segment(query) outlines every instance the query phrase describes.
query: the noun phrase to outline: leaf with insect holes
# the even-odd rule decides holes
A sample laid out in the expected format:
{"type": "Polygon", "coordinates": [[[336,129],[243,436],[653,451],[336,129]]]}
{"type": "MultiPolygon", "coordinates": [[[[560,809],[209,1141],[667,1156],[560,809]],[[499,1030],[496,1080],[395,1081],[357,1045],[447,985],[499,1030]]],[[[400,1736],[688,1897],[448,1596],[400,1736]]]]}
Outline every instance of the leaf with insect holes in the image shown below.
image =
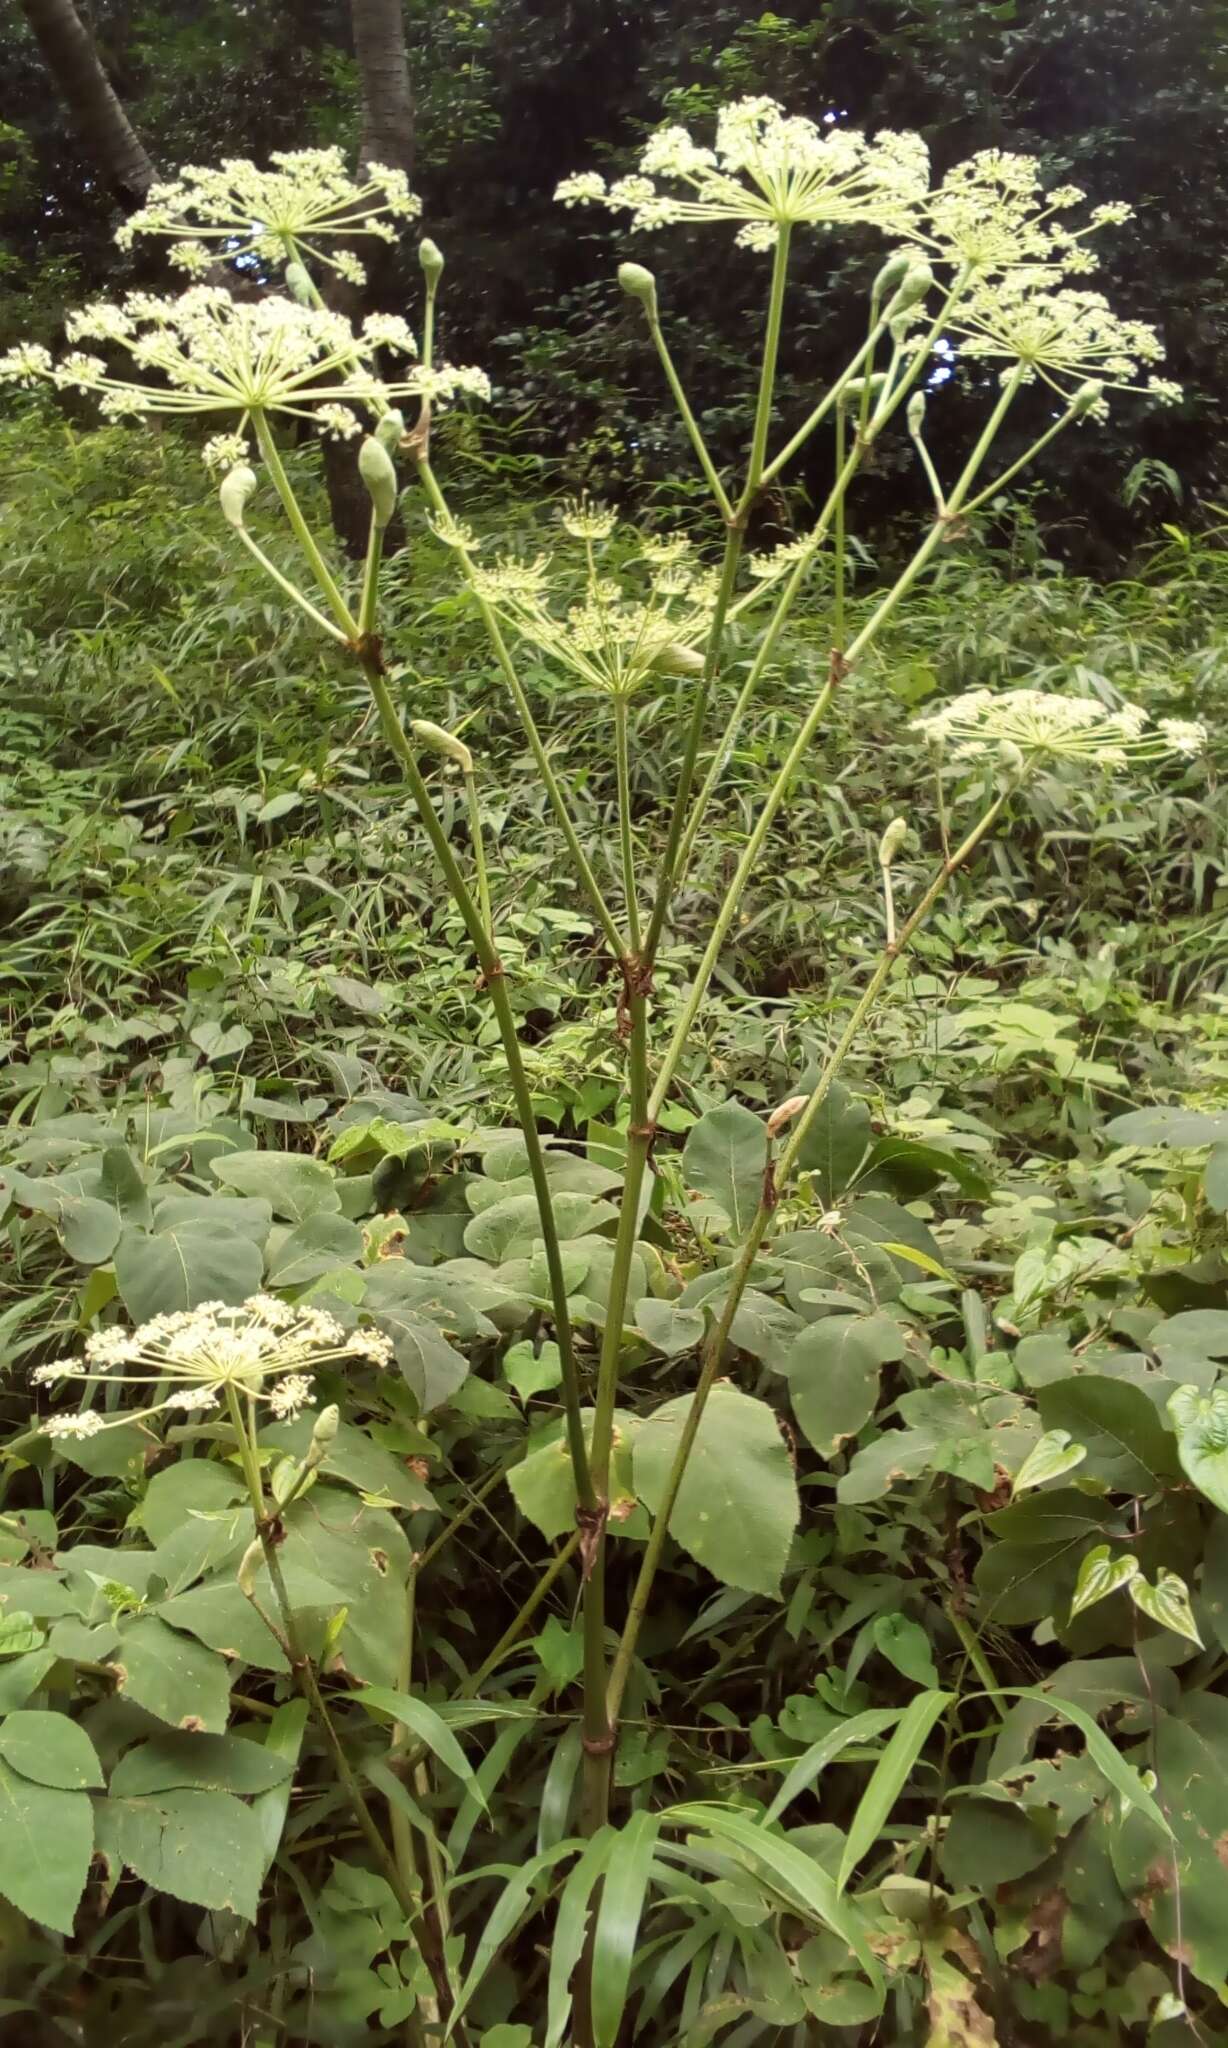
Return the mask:
{"type": "Polygon", "coordinates": [[[1113,1556],[1109,1546],[1102,1544],[1088,1553],[1080,1568],[1070,1606],[1071,1618],[1125,1586],[1130,1586],[1139,1575],[1138,1559],[1132,1554],[1113,1556]]]}
{"type": "Polygon", "coordinates": [[[1069,1431],[1056,1429],[1045,1433],[1025,1459],[1014,1479],[1012,1496],[1043,1485],[1070,1472],[1083,1462],[1087,1456],[1086,1447],[1073,1441],[1069,1431]]]}
{"type": "Polygon", "coordinates": [[[1161,1569],[1154,1587],[1140,1574],[1130,1581],[1130,1597],[1140,1611],[1167,1628],[1191,1641],[1200,1648],[1204,1646],[1193,1617],[1187,1588],[1183,1579],[1172,1571],[1161,1569]]]}

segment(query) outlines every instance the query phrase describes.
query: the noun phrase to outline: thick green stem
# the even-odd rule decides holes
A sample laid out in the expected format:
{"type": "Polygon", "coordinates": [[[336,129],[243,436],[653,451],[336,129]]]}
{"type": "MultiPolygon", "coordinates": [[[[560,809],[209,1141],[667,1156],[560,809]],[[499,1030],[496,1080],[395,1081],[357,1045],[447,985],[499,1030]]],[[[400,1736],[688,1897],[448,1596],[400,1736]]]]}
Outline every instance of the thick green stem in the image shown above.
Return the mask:
{"type": "Polygon", "coordinates": [[[631,952],[638,955],[640,945],[640,927],[632,829],[630,779],[628,746],[628,701],[621,693],[614,700],[617,799],[624,909],[631,952]]]}
{"type": "Polygon", "coordinates": [[[733,507],[713,463],[673,361],[655,307],[649,307],[647,316],[650,332],[665,372],[666,378],[702,470],[722,515],[727,521],[733,519],[733,507]]]}
{"type": "Polygon", "coordinates": [[[370,524],[358,618],[358,633],[360,638],[364,638],[375,631],[379,577],[384,541],[384,527],[378,524],[373,510],[370,524]]]}
{"type": "Polygon", "coordinates": [[[706,1345],[701,1371],[649,1539],[614,1662],[606,1700],[610,1722],[616,1720],[676,1502],[710,1391],[719,1371],[735,1317],[780,1193],[797,1165],[806,1138],[868,1016],[898,960],[932,910],[953,874],[965,863],[992,828],[1011,792],[1002,792],[957,849],[943,863],[896,939],[885,947],[876,968],[824,1066],[823,1071],[780,1156],[765,1178],[765,1197],[759,1204],[731,1275],[720,1316],[706,1345]]]}
{"type": "MultiPolygon", "coordinates": [[[[1023,378],[1019,368],[1009,378],[949,500],[947,516],[935,522],[908,565],[877,607],[840,662],[833,662],[829,676],[801,727],[767,796],[732,879],[668,1045],[649,1104],[649,1121],[659,1116],[713,974],[769,830],[813,742],[839,681],[886,625],[945,538],[952,518],[959,512],[1023,378]]],[[[798,579],[795,571],[768,634],[778,627],[798,579]]]]}
{"type": "Polygon", "coordinates": [[[307,524],[277,449],[274,436],[263,413],[256,411],[252,418],[261,453],[285,510],[288,522],[347,641],[357,638],[357,624],[307,524]]]}
{"type": "Polygon", "coordinates": [[[841,483],[846,464],[846,411],[839,405],[836,416],[835,447],[835,500],[833,536],[833,594],[832,643],[836,650],[843,651],[845,632],[846,537],[846,508],[847,490],[841,483]]]}
{"type": "Polygon", "coordinates": [[[595,1505],[581,1415],[581,1393],[561,1254],[545,1158],[502,962],[437,816],[413,750],[404,731],[377,659],[368,651],[361,658],[388,745],[400,763],[436,859],[467,929],[496,1018],[537,1202],[562,1371],[568,1441],[580,1505],[591,1510],[595,1505]]]}
{"type": "MultiPolygon", "coordinates": [[[[624,941],[580,841],[565,794],[558,781],[493,608],[474,588],[468,560],[462,551],[462,563],[496,659],[510,693],[544,787],[562,831],[576,871],[615,960],[623,957],[624,941]]],[[[431,506],[440,517],[451,518],[450,509],[426,455],[418,457],[418,471],[431,506]]]]}
{"type": "Polygon", "coordinates": [[[774,252],[764,348],[746,484],[735,517],[743,518],[763,484],[787,278],[791,231],[791,223],[780,223],[774,252]]]}

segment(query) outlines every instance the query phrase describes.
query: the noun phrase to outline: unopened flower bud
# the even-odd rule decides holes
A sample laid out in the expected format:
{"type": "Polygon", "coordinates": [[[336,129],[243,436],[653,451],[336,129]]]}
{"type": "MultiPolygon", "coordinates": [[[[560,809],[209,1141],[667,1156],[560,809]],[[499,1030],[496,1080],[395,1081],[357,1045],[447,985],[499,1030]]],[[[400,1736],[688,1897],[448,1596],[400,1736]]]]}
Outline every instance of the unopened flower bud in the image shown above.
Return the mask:
{"type": "Polygon", "coordinates": [[[314,295],[310,276],[303,264],[296,259],[287,264],[284,275],[286,287],[292,298],[302,305],[314,304],[314,295]]]}
{"type": "Polygon", "coordinates": [[[371,498],[375,522],[378,528],[386,527],[392,518],[396,507],[398,489],[396,471],[387,449],[374,436],[366,436],[359,451],[358,464],[360,474],[371,498]]]}
{"type": "Polygon", "coordinates": [[[805,1108],[809,1100],[808,1095],[800,1094],[791,1097],[781,1103],[772,1111],[767,1120],[767,1130],[769,1137],[775,1138],[786,1125],[805,1108]]]}
{"type": "Polygon", "coordinates": [[[420,266],[430,285],[436,283],[444,268],[444,256],[433,240],[426,238],[419,245],[418,255],[420,266]]]}
{"type": "Polygon", "coordinates": [[[263,1560],[263,1545],[258,1537],[245,1550],[238,1569],[237,1580],[240,1590],[248,1599],[254,1594],[256,1576],[263,1560]]]}
{"type": "Polygon", "coordinates": [[[878,372],[843,387],[839,394],[839,403],[848,408],[860,406],[864,398],[872,404],[882,393],[888,381],[887,372],[878,372]]]}
{"type": "Polygon", "coordinates": [[[406,430],[405,415],[399,410],[394,408],[386,412],[380,419],[374,431],[375,437],[391,456],[395,453],[406,430]]]}
{"type": "Polygon", "coordinates": [[[890,868],[902,845],[907,834],[908,827],[905,818],[897,817],[889,823],[881,838],[878,851],[879,866],[884,870],[890,868]]]}
{"type": "Polygon", "coordinates": [[[244,523],[244,508],[257,483],[256,473],[248,465],[240,464],[233,467],[223,479],[219,489],[219,500],[223,516],[232,527],[242,530],[244,523]]]}
{"type": "Polygon", "coordinates": [[[652,662],[654,673],[670,676],[683,677],[703,675],[705,667],[705,658],[700,652],[681,643],[670,643],[663,647],[652,662]]]}
{"type": "Polygon", "coordinates": [[[318,1413],[303,1464],[303,1471],[312,1471],[321,1464],[337,1435],[339,1424],[339,1408],[334,1404],[330,1404],[318,1413]]]}
{"type": "Polygon", "coordinates": [[[619,266],[618,281],[621,289],[629,296],[640,301],[650,313],[654,313],[656,308],[656,284],[654,274],[643,266],[632,262],[626,262],[619,266]]]}
{"type": "Polygon", "coordinates": [[[923,392],[917,391],[911,397],[908,404],[906,415],[909,433],[914,436],[920,434],[926,411],[926,398],[923,392]]]}
{"type": "Polygon", "coordinates": [[[896,292],[914,261],[914,257],[910,251],[899,251],[884,262],[874,280],[872,288],[872,300],[876,305],[885,295],[896,292]]]}
{"type": "Polygon", "coordinates": [[[1081,385],[1072,396],[1069,409],[1072,419],[1082,419],[1101,402],[1104,392],[1104,383],[1099,380],[1088,380],[1081,385]]]}
{"type": "Polygon", "coordinates": [[[910,263],[904,277],[887,307],[885,316],[889,323],[909,311],[925,298],[933,284],[933,273],[929,264],[922,259],[910,263]]]}
{"type": "Polygon", "coordinates": [[[1001,780],[1009,786],[1019,781],[1023,776],[1025,764],[1021,750],[1014,742],[1003,740],[998,743],[997,762],[1001,780]]]}
{"type": "Polygon", "coordinates": [[[466,775],[473,773],[474,764],[471,751],[458,737],[430,721],[418,720],[411,722],[411,733],[420,743],[442,754],[459,765],[466,775]]]}

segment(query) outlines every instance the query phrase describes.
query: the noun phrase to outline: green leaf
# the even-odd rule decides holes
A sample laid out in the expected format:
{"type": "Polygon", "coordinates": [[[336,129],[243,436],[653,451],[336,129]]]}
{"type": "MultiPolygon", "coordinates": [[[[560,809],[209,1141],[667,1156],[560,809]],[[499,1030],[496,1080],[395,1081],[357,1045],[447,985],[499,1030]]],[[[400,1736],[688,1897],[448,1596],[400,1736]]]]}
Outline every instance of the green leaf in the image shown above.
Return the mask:
{"type": "Polygon", "coordinates": [[[502,1368],[504,1376],[522,1401],[528,1401],[533,1395],[549,1391],[561,1384],[563,1374],[559,1346],[552,1341],[545,1341],[538,1350],[533,1340],[526,1339],[510,1347],[503,1357],[502,1368]]]}
{"type": "MultiPolygon", "coordinates": [[[[547,1434],[532,1439],[537,1447],[508,1472],[508,1486],[521,1513],[551,1542],[574,1528],[577,1497],[570,1453],[561,1423],[552,1426],[547,1434]]],[[[633,1505],[631,1443],[638,1426],[637,1417],[616,1410],[609,1482],[609,1505],[620,1515],[633,1505]]],[[[587,1410],[582,1417],[586,1443],[591,1443],[593,1414],[587,1410]]]]}
{"type": "MultiPolygon", "coordinates": [[[[1162,1815],[1135,1799],[1134,1808],[1110,1835],[1111,1862],[1123,1891],[1144,1911],[1150,1936],[1171,1956],[1180,1944],[1185,1966],[1217,1997],[1228,1971],[1228,1787],[1228,1699],[1203,1690],[1189,1692],[1175,1712],[1158,1714],[1154,1734],[1154,1766],[1160,1786],[1168,1788],[1173,1840],[1162,1815]]],[[[1144,1749],[1135,1753],[1143,1767],[1151,1765],[1152,1757],[1144,1749]]]]}
{"type": "Polygon", "coordinates": [[[928,1635],[919,1624],[898,1613],[880,1613],[872,1621],[872,1635],[875,1647],[906,1677],[925,1688],[938,1688],[938,1676],[928,1635]]]}
{"type": "Polygon", "coordinates": [[[238,1194],[266,1201],[280,1219],[296,1224],[317,1213],[338,1211],[341,1204],[334,1173],[325,1163],[302,1154],[268,1150],[244,1152],[211,1160],[214,1177],[238,1194]]]}
{"type": "MultiPolygon", "coordinates": [[[[476,1215],[464,1231],[464,1243],[469,1253],[496,1266],[529,1255],[542,1236],[540,1212],[534,1194],[505,1197],[476,1215]]],[[[578,1238],[616,1221],[618,1212],[610,1203],[579,1192],[560,1191],[551,1197],[556,1228],[561,1241],[578,1238]]]]}
{"type": "Polygon", "coordinates": [[[113,1770],[110,1787],[113,1796],[134,1796],[182,1788],[225,1791],[248,1796],[271,1790],[290,1775],[291,1764],[259,1743],[232,1735],[206,1735],[167,1731],[127,1750],[113,1770]]]}
{"type": "Polygon", "coordinates": [[[261,1830],[264,1874],[270,1868],[279,1847],[289,1807],[293,1784],[293,1774],[299,1759],[308,1716],[307,1702],[300,1699],[291,1699],[276,1709],[265,1731],[264,1749],[269,1756],[286,1765],[286,1774],[277,1786],[256,1796],[250,1808],[261,1830]]]}
{"type": "MultiPolygon", "coordinates": [[[[1088,1753],[1103,1777],[1118,1794],[1125,1807],[1136,1809],[1171,1839],[1172,1831],[1138,1773],[1120,1754],[1114,1744],[1099,1727],[1094,1717],[1070,1699],[1062,1696],[1054,1689],[1004,1687],[999,1692],[1014,1698],[1038,1702],[1046,1706],[1050,1716],[1057,1715],[1067,1720],[1084,1735],[1088,1753]]],[[[984,1698],[992,1698],[997,1703],[998,1695],[984,1694],[984,1698]]],[[[1168,1781],[1188,1783],[1188,1779],[1168,1781]]]]}
{"type": "Polygon", "coordinates": [[[632,1963],[660,1824],[657,1816],[643,1810],[632,1815],[610,1845],[594,1935],[591,2002],[597,2048],[615,2048],[622,2022],[632,1963]]]}
{"type": "Polygon", "coordinates": [[[904,1356],[905,1340],[901,1327],[885,1314],[827,1316],[803,1330],[795,1340],[784,1365],[794,1414],[807,1440],[822,1456],[830,1458],[869,1421],[878,1399],[881,1365],[904,1356]]]}
{"type": "Polygon", "coordinates": [[[867,1709],[819,1737],[792,1766],[763,1817],[762,1826],[769,1826],[776,1821],[791,1802],[810,1786],[826,1767],[847,1748],[873,1740],[899,1721],[903,1709],[867,1709]]]}
{"type": "Polygon", "coordinates": [[[1131,1580],[1129,1590],[1134,1604],[1144,1613],[1162,1625],[1196,1644],[1201,1650],[1204,1646],[1191,1611],[1188,1589],[1183,1579],[1173,1571],[1161,1570],[1153,1588],[1140,1573],[1131,1580]]]}
{"type": "Polygon", "coordinates": [[[1177,1454],[1182,1469],[1190,1480],[1221,1512],[1228,1513],[1228,1388],[1218,1388],[1204,1397],[1195,1386],[1181,1386],[1170,1398],[1168,1410],[1177,1432],[1177,1454]]]}
{"type": "Polygon", "coordinates": [[[1073,1442],[1068,1430],[1051,1430],[1043,1435],[1025,1459],[1015,1476],[1012,1487],[1012,1498],[1030,1489],[1039,1487],[1067,1473],[1082,1464],[1087,1455],[1085,1446],[1073,1442]]]}
{"type": "MultiPolygon", "coordinates": [[[[669,1523],[674,1540],[723,1583],[776,1597],[799,1516],[799,1502],[793,1466],[771,1407],[719,1382],[711,1389],[669,1523]]],[[[632,1455],[635,1491],[655,1515],[662,1501],[673,1462],[691,1407],[690,1394],[667,1403],[643,1420],[634,1440],[632,1455]]]]}
{"type": "Polygon", "coordinates": [[[0,1726],[0,1755],[13,1769],[36,1783],[64,1790],[82,1790],[101,1787],[105,1782],[98,1757],[86,1730],[63,1713],[37,1710],[20,1710],[9,1714],[0,1726]]]}
{"type": "Polygon", "coordinates": [[[955,1697],[943,1691],[918,1692],[904,1712],[866,1786],[852,1819],[837,1878],[837,1891],[842,1894],[856,1866],[879,1838],[934,1726],[955,1697]]]}
{"type": "Polygon", "coordinates": [[[223,1659],[175,1630],[155,1615],[140,1615],[122,1627],[120,1648],[108,1662],[116,1677],[117,1692],[132,1699],[161,1721],[192,1731],[222,1733],[226,1728],[229,1705],[229,1677],[223,1659]]]}
{"type": "MultiPolygon", "coordinates": [[[[808,1129],[798,1155],[798,1167],[812,1174],[823,1203],[830,1204],[850,1187],[863,1161],[872,1138],[872,1123],[868,1103],[852,1094],[840,1081],[833,1082],[808,1129]]],[[[798,1093],[810,1091],[818,1078],[817,1073],[803,1077],[798,1093]]]]}
{"type": "MultiPolygon", "coordinates": [[[[0,1714],[9,1714],[21,1707],[38,1688],[57,1660],[57,1652],[49,1647],[34,1649],[24,1654],[14,1655],[11,1661],[0,1665],[0,1714]]],[[[41,1642],[41,1630],[37,1636],[41,1642]]]]}
{"type": "Polygon", "coordinates": [[[232,1574],[223,1579],[211,1581],[160,1603],[158,1615],[176,1631],[185,1631],[187,1636],[228,1658],[241,1661],[260,1670],[285,1672],[289,1667],[272,1634],[239,1589],[232,1574]]]}
{"type": "Polygon", "coordinates": [[[704,1318],[701,1309],[681,1306],[677,1301],[644,1296],[635,1306],[635,1327],[654,1348],[671,1357],[693,1349],[703,1340],[704,1318]]]}
{"type": "Polygon", "coordinates": [[[264,1869],[263,1837],[259,1819],[241,1800],[226,1792],[179,1788],[162,1792],[123,1797],[111,1796],[99,1811],[99,1850],[119,1861],[155,1890],[209,1910],[230,1910],[249,1921],[255,1921],[264,1869]]]}
{"type": "Polygon", "coordinates": [[[762,1197],[768,1156],[768,1141],[765,1123],[753,1112],[735,1101],[728,1101],[706,1112],[688,1133],[681,1164],[687,1186],[714,1199],[729,1220],[730,1235],[737,1241],[744,1237],[762,1197]]]}
{"type": "Polygon", "coordinates": [[[381,1687],[366,1687],[355,1695],[355,1700],[369,1711],[387,1715],[408,1728],[465,1787],[470,1795],[485,1812],[486,1802],[477,1779],[455,1737],[434,1709],[425,1702],[403,1692],[381,1687]]]}
{"type": "Polygon", "coordinates": [[[1123,1114],[1105,1125],[1106,1135],[1117,1145],[1197,1149],[1228,1139],[1228,1115],[1201,1112],[1161,1106],[1123,1114]]]}
{"type": "Polygon", "coordinates": [[[44,1632],[27,1611],[11,1611],[0,1616],[0,1657],[17,1657],[37,1648],[43,1641],[44,1632]]]}
{"type": "Polygon", "coordinates": [[[1141,1494],[1153,1492],[1177,1472],[1176,1445],[1164,1428],[1153,1402],[1141,1389],[1122,1380],[1090,1374],[1040,1387],[1036,1401],[1045,1430],[1065,1429],[1088,1451],[1083,1470],[1089,1479],[1099,1480],[1108,1490],[1141,1494]]]}
{"type": "Polygon", "coordinates": [[[65,1935],[71,1935],[75,1913],[85,1887],[94,1847],[92,1804],[88,1794],[35,1784],[0,1760],[0,1891],[22,1914],[65,1935]]]}
{"type": "Polygon", "coordinates": [[[115,1272],[120,1295],[134,1321],[141,1324],[156,1315],[191,1308],[211,1299],[237,1305],[259,1290],[263,1274],[263,1258],[258,1246],[248,1238],[200,1223],[179,1225],[153,1233],[133,1227],[125,1228],[115,1252],[115,1272]]]}
{"type": "Polygon", "coordinates": [[[659,1818],[663,1828],[696,1830],[709,1836],[719,1845],[739,1848],[753,1867],[760,1866],[819,1922],[830,1928],[852,1951],[879,1996],[880,2011],[884,1987],[881,1972],[867,1944],[861,1918],[853,1903],[842,1898],[836,1883],[816,1858],[736,1810],[704,1803],[691,1803],[667,1809],[659,1818]]]}
{"type": "Polygon", "coordinates": [[[490,1912],[476,1947],[470,1967],[458,1994],[444,2039],[449,2040],[468,2003],[490,1964],[502,1950],[516,1928],[540,1879],[561,1860],[575,1851],[574,1843],[565,1842],[534,1856],[527,1864],[508,1875],[506,1866],[496,1867],[508,1880],[490,1912]]]}
{"type": "Polygon", "coordinates": [[[1070,1606],[1071,1618],[1122,1588],[1130,1586],[1139,1574],[1138,1558],[1131,1554],[1114,1554],[1108,1545],[1101,1545],[1089,1552],[1084,1559],[1080,1568],[1070,1606]]]}
{"type": "Polygon", "coordinates": [[[289,1231],[269,1254],[266,1278],[269,1284],[278,1288],[304,1287],[339,1265],[355,1265],[363,1254],[363,1235],[358,1226],[340,1215],[318,1209],[289,1231]]]}
{"type": "Polygon", "coordinates": [[[565,1688],[578,1676],[583,1666],[584,1657],[583,1634],[578,1626],[568,1626],[558,1615],[551,1615],[533,1643],[544,1672],[556,1690],[565,1688]]]}
{"type": "Polygon", "coordinates": [[[613,1829],[605,1824],[584,1846],[583,1851],[567,1878],[560,1897],[551,1946],[547,1996],[547,2019],[543,2048],[562,2048],[572,2008],[571,1980],[583,1954],[589,1905],[616,1837],[613,1829]]]}

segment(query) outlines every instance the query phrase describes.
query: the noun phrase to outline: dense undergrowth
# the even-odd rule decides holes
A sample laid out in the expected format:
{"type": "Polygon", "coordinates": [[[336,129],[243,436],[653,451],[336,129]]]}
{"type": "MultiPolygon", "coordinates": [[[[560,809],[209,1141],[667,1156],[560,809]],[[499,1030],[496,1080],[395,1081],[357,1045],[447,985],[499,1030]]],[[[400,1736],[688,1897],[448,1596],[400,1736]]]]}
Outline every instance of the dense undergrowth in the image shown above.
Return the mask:
{"type": "MultiPolygon", "coordinates": [[[[1228,1956],[1228,1521],[1185,1481],[1167,1402],[1181,1384],[1211,1391],[1228,1353],[1226,840],[1228,560],[1213,524],[1165,530],[1129,580],[1105,587],[1068,577],[1021,510],[953,540],[929,584],[848,684],[761,867],[663,1117],[633,1294],[614,1509],[634,1544],[660,1459],[638,1411],[685,1387],[705,1297],[763,1167],[749,1130],[832,1046],[883,931],[874,848],[896,814],[913,827],[895,872],[901,902],[931,873],[937,843],[928,759],[907,718],[958,689],[1011,684],[1099,693],[1208,723],[1209,752],[1124,784],[1038,780],[1013,800],[1011,830],[954,880],[854,1052],[736,1324],[713,1450],[687,1503],[627,1696],[615,1778],[620,1815],[692,1817],[665,1879],[648,1833],[624,1825],[595,1928],[606,2040],[978,2044],[1218,2040],[1228,1956]],[[884,2019],[820,1903],[851,1854],[877,1903],[870,1944],[891,1985],[884,2019]],[[740,1583],[733,1558],[780,1477],[794,1471],[806,1512],[761,1583],[740,1583]],[[1118,1590],[1072,1617],[1086,1558],[1131,1554],[1169,1605],[1118,1590]],[[735,1388],[769,1396],[784,1432],[760,1443],[735,1388]],[[941,1737],[919,1711],[939,1684],[962,1696],[941,1737]],[[1043,1432],[1050,1478],[1009,1497],[1043,1432]],[[727,1800],[724,1836],[688,1801],[727,1800]],[[774,1801],[787,1829],[740,1835],[774,1801]],[[1064,1484],[1061,1431],[1086,1454],[1064,1484]]],[[[284,1557],[370,1786],[414,1839],[428,1931],[472,1992],[470,2038],[492,2048],[553,2044],[589,1891],[565,1888],[552,1949],[527,1907],[563,1877],[578,1767],[575,1535],[558,1450],[557,1377],[500,1054],[469,951],[354,675],[274,603],[202,494],[197,456],[173,436],[85,430],[31,408],[0,424],[0,921],[7,1266],[0,1288],[8,1483],[0,1525],[0,1709],[71,1700],[111,1776],[110,1825],[73,1942],[53,1911],[3,1912],[6,2039],[147,2044],[391,2040],[433,1980],[235,1583],[239,1486],[198,1429],[194,1457],[149,1466],[139,1431],[57,1447],[31,1439],[26,1368],[69,1349],[117,1297],[135,1321],[161,1301],[163,1255],[313,1299],[361,1300],[397,1338],[400,1376],[360,1386],[315,1488],[292,1506],[284,1557]],[[430,1714],[392,1737],[374,1707],[411,1669],[430,1714]],[[553,1554],[541,1607],[504,1642],[553,1554]]],[[[415,715],[461,731],[477,757],[495,913],[567,1230],[583,1365],[593,1366],[621,1158],[619,1005],[479,629],[410,493],[387,593],[393,686],[415,715]]],[[[820,587],[794,622],[735,749],[666,945],[658,994],[668,1013],[832,636],[820,587]]],[[[531,542],[559,481],[463,419],[440,455],[478,530],[531,542]],[[493,486],[518,487],[514,528],[493,486]]],[[[611,844],[616,801],[605,726],[532,664],[525,679],[555,701],[585,837],[611,844]]],[[[652,850],[662,832],[675,688],[632,706],[636,834],[652,850]]],[[[93,1780],[63,1775],[17,1811],[21,1729],[0,1781],[15,1826],[54,1833],[93,1780]]],[[[462,788],[444,769],[432,783],[447,827],[464,837],[462,788]]],[[[865,553],[853,605],[877,584],[865,553]]],[[[315,503],[312,454],[294,472],[315,503]]]]}

